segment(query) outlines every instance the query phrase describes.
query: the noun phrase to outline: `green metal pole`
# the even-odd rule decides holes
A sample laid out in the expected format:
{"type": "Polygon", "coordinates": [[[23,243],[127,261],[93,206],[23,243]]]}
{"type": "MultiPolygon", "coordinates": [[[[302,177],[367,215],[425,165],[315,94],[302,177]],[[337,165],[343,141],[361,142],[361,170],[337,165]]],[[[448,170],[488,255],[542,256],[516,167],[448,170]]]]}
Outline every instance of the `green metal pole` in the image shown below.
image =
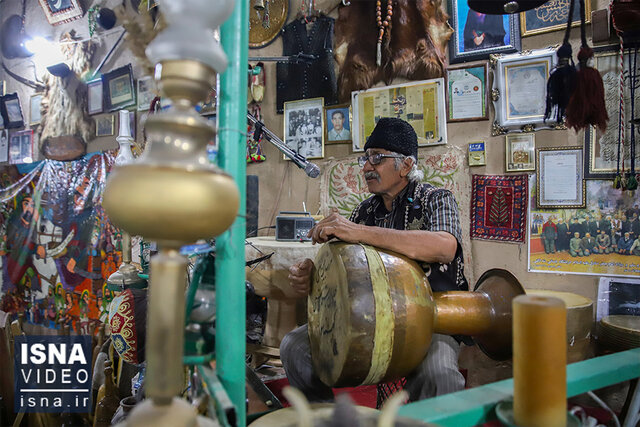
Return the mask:
{"type": "Polygon", "coordinates": [[[245,386],[245,337],[246,333],[245,316],[245,261],[244,242],[246,235],[246,146],[247,110],[246,106],[248,70],[248,0],[236,0],[233,15],[221,26],[221,43],[229,61],[229,66],[222,76],[219,94],[220,106],[219,110],[218,159],[219,166],[232,176],[236,182],[241,196],[239,214],[231,228],[216,240],[216,370],[219,377],[237,411],[237,426],[246,425],[245,386]]]}

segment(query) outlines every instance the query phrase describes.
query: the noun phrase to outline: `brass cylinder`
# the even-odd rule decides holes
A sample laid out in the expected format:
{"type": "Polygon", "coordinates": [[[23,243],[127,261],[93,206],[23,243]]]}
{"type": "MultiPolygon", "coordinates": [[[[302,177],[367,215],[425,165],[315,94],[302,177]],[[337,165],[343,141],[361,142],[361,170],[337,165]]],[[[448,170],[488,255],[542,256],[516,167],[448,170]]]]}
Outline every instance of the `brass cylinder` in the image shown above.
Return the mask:
{"type": "Polygon", "coordinates": [[[130,234],[125,231],[122,231],[122,254],[123,264],[127,264],[131,262],[131,238],[130,234]]]}
{"type": "Polygon", "coordinates": [[[185,319],[185,291],[187,259],[174,248],[162,250],[150,260],[150,275],[152,282],[149,292],[148,321],[146,350],[147,370],[148,374],[145,378],[145,392],[158,405],[166,405],[171,403],[172,398],[180,393],[184,384],[183,377],[182,357],[184,346],[184,338],[183,331],[185,319]]]}
{"type": "Polygon", "coordinates": [[[491,328],[493,321],[493,308],[487,294],[475,292],[460,291],[434,292],[434,299],[436,308],[436,312],[434,328],[435,333],[450,335],[462,334],[467,335],[474,335],[486,333],[491,328]]]}

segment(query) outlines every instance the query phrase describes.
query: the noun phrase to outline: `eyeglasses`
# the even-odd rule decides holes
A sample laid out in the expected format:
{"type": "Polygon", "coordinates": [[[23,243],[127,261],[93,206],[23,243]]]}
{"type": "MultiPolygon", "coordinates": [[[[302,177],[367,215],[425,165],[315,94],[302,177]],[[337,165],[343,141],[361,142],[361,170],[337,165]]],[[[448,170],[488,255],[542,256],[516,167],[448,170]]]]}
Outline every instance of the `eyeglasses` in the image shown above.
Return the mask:
{"type": "Polygon", "coordinates": [[[403,158],[404,156],[396,154],[388,154],[374,153],[376,154],[362,156],[358,157],[358,163],[360,167],[364,167],[367,161],[372,165],[376,165],[380,164],[383,158],[403,158]]]}

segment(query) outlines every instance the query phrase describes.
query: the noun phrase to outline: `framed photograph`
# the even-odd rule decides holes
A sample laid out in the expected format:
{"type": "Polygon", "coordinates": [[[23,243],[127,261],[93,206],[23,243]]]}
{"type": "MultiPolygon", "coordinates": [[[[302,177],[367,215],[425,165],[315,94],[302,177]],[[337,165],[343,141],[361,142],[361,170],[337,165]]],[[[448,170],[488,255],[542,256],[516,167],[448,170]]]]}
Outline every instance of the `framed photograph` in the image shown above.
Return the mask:
{"type": "Polygon", "coordinates": [[[611,315],[625,315],[640,316],[640,279],[620,279],[608,277],[602,277],[599,279],[597,304],[596,313],[596,321],[600,321],[604,317],[611,315]]]}
{"type": "MultiPolygon", "coordinates": [[[[550,0],[537,8],[528,10],[520,13],[520,29],[522,37],[543,33],[565,29],[568,18],[570,7],[570,0],[550,0]]],[[[579,2],[576,1],[572,17],[572,27],[580,26],[580,9],[579,2]]],[[[586,23],[591,23],[591,1],[585,1],[585,19],[586,23]]]]}
{"type": "MultiPolygon", "coordinates": [[[[284,102],[284,142],[290,149],[309,159],[320,158],[324,157],[324,116],[323,112],[324,102],[324,98],[313,98],[304,100],[284,102]]],[[[289,159],[283,155],[284,160],[289,159]]]]}
{"type": "Polygon", "coordinates": [[[585,181],[583,177],[583,149],[579,147],[566,147],[562,148],[536,148],[537,163],[536,168],[537,186],[536,184],[537,195],[536,204],[538,208],[582,208],[586,207],[585,192],[585,181]]]}
{"type": "Polygon", "coordinates": [[[2,130],[0,130],[0,162],[7,162],[9,158],[9,131],[6,129],[2,130]]]}
{"type": "Polygon", "coordinates": [[[484,120],[488,120],[488,94],[487,90],[488,74],[488,63],[476,65],[467,65],[451,67],[447,68],[446,75],[447,122],[454,122],[484,120]]]}
{"type": "Polygon", "coordinates": [[[562,125],[559,125],[551,118],[545,122],[544,117],[546,102],[546,91],[549,74],[556,62],[555,48],[546,48],[527,52],[508,55],[492,55],[490,63],[493,74],[493,81],[492,98],[495,109],[495,121],[492,127],[492,135],[496,136],[512,132],[530,132],[541,129],[551,129],[566,128],[562,125]]]}
{"type": "Polygon", "coordinates": [[[351,112],[349,104],[340,105],[324,106],[324,119],[326,124],[325,129],[325,144],[340,143],[351,143],[351,112]]]}
{"type": "Polygon", "coordinates": [[[150,105],[155,96],[153,88],[154,81],[151,76],[146,76],[138,79],[137,84],[137,111],[146,111],[150,109],[150,105]]]}
{"type": "Polygon", "coordinates": [[[24,126],[24,122],[22,110],[19,98],[16,92],[15,93],[5,95],[1,98],[0,111],[3,117],[4,123],[4,127],[8,129],[23,127],[24,126]]]}
{"type": "Polygon", "coordinates": [[[486,165],[486,161],[485,142],[483,141],[476,141],[468,143],[469,159],[469,166],[482,166],[486,165]]]}
{"type": "Polygon", "coordinates": [[[525,134],[514,134],[506,135],[505,139],[506,143],[505,154],[506,152],[506,172],[510,172],[535,171],[535,134],[531,133],[527,133],[525,134]]]}
{"type": "Polygon", "coordinates": [[[41,121],[41,113],[40,109],[43,95],[42,93],[37,93],[32,95],[30,99],[30,116],[29,125],[32,126],[38,125],[41,121]]]}
{"type": "MultiPolygon", "coordinates": [[[[585,163],[585,179],[614,179],[617,174],[618,164],[618,142],[620,103],[620,58],[618,45],[594,49],[595,53],[593,67],[599,71],[603,79],[606,109],[609,116],[607,127],[604,133],[594,127],[589,127],[584,131],[585,163]]],[[[627,50],[624,56],[624,108],[626,125],[624,127],[625,150],[624,155],[624,170],[629,172],[631,164],[630,142],[632,138],[629,122],[631,109],[630,74],[640,76],[640,61],[636,61],[636,69],[633,73],[629,73],[629,60],[631,55],[631,63],[634,64],[632,54],[627,50]]],[[[640,104],[640,93],[636,79],[635,101],[636,118],[640,117],[637,112],[640,104]]],[[[634,125],[634,138],[637,144],[640,139],[640,126],[634,125]]],[[[635,149],[635,166],[640,165],[640,150],[635,149]]]]}
{"type": "Polygon", "coordinates": [[[73,21],[82,17],[83,15],[83,11],[78,0],[38,0],[50,25],[57,25],[73,21]]]}
{"type": "Polygon", "coordinates": [[[109,115],[100,116],[96,118],[96,136],[100,137],[101,136],[110,136],[114,135],[115,129],[115,121],[114,114],[107,114],[109,115]]]}
{"type": "Polygon", "coordinates": [[[87,83],[88,110],[88,112],[90,115],[102,113],[104,111],[103,98],[104,93],[103,88],[103,83],[102,79],[97,79],[87,83]]]}
{"type": "Polygon", "coordinates": [[[11,134],[9,140],[9,163],[14,164],[33,163],[33,130],[25,130],[11,134]]]}
{"type": "Polygon", "coordinates": [[[136,99],[134,83],[131,64],[122,67],[105,74],[102,76],[104,88],[106,110],[110,112],[122,109],[136,104],[136,99]]]}
{"type": "Polygon", "coordinates": [[[521,47],[520,42],[520,31],[518,17],[512,14],[506,15],[494,15],[484,14],[474,11],[469,8],[466,0],[448,0],[448,10],[451,17],[451,25],[454,31],[449,41],[449,49],[450,63],[456,63],[489,58],[490,54],[500,53],[504,54],[519,51],[521,47]]]}
{"type": "Polygon", "coordinates": [[[443,78],[419,81],[352,92],[352,110],[353,114],[352,139],[352,148],[354,152],[362,152],[366,140],[374,129],[378,120],[383,117],[396,117],[404,120],[411,124],[417,134],[419,146],[429,146],[446,144],[447,139],[445,95],[445,86],[443,78]]]}

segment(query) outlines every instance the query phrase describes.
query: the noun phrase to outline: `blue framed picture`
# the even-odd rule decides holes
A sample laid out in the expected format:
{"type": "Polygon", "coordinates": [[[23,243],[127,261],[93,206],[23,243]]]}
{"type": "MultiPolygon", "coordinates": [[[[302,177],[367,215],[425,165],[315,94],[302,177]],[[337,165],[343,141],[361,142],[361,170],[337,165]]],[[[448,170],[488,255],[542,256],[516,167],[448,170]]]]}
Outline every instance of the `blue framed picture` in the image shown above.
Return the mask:
{"type": "Polygon", "coordinates": [[[351,142],[351,123],[350,104],[345,104],[341,105],[324,106],[326,129],[325,139],[326,143],[336,143],[351,142]]]}
{"type": "MultiPolygon", "coordinates": [[[[570,0],[551,0],[537,8],[520,13],[520,27],[522,37],[527,36],[565,29],[568,18],[570,7],[570,0]]],[[[580,9],[579,2],[576,1],[572,17],[572,26],[579,26],[580,22],[580,9]]],[[[585,22],[590,24],[591,18],[591,8],[590,1],[585,1],[585,22]]]]}
{"type": "Polygon", "coordinates": [[[512,53],[520,50],[520,29],[517,17],[513,15],[492,15],[480,13],[469,8],[466,0],[448,0],[451,25],[454,31],[449,41],[449,47],[450,63],[456,63],[489,58],[490,54],[503,53],[512,53]]]}

